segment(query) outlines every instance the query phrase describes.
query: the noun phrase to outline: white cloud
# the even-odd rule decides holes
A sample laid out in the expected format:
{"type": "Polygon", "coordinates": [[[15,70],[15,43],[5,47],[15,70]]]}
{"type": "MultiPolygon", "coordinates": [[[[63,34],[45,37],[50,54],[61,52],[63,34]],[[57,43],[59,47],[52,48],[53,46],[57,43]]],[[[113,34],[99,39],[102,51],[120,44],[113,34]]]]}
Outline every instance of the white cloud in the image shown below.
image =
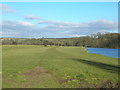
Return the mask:
{"type": "Polygon", "coordinates": [[[42,20],[44,21],[39,21],[38,24],[46,24],[55,25],[60,27],[67,26],[75,25],[75,26],[80,24],[78,23],[73,23],[67,22],[63,22],[51,20],[42,20]]]}
{"type": "Polygon", "coordinates": [[[2,37],[2,32],[0,32],[0,37],[2,37]]]}
{"type": "Polygon", "coordinates": [[[94,29],[99,30],[105,30],[110,29],[108,30],[113,30],[117,28],[118,24],[115,22],[104,20],[96,20],[84,23],[75,23],[65,22],[61,22],[50,20],[42,20],[44,21],[39,21],[38,24],[45,24],[49,27],[64,28],[74,29],[72,28],[79,29],[77,28],[87,30],[85,29],[93,30],[91,29],[96,30],[94,29]]]}
{"type": "Polygon", "coordinates": [[[2,23],[0,23],[0,24],[2,24],[2,26],[6,28],[6,27],[18,27],[19,26],[20,27],[21,26],[22,27],[23,26],[23,27],[30,27],[30,26],[34,26],[35,25],[29,22],[25,22],[25,21],[11,21],[11,20],[4,20],[4,21],[2,21],[2,23]],[[5,26],[7,26],[5,27],[5,26]]]}
{"type": "Polygon", "coordinates": [[[106,20],[96,20],[88,22],[82,23],[77,23],[65,22],[61,22],[49,20],[50,21],[42,20],[41,24],[40,21],[38,26],[38,24],[36,25],[29,22],[21,21],[14,21],[6,20],[8,21],[3,21],[2,27],[3,25],[3,30],[1,30],[5,33],[6,32],[15,32],[12,34],[5,34],[2,36],[11,37],[9,36],[24,37],[51,37],[49,38],[56,37],[60,37],[58,38],[63,37],[63,38],[68,37],[77,37],[87,35],[93,34],[99,32],[103,32],[101,33],[108,32],[113,31],[113,32],[117,30],[118,26],[119,25],[115,22],[110,21],[106,20]],[[43,27],[42,24],[45,24],[43,27]]]}
{"type": "Polygon", "coordinates": [[[1,10],[5,12],[13,13],[17,13],[17,11],[13,9],[7,4],[0,4],[0,10],[1,10]]]}
{"type": "Polygon", "coordinates": [[[76,37],[85,36],[85,35],[73,34],[71,34],[67,36],[73,37],[76,37]]]}
{"type": "Polygon", "coordinates": [[[18,24],[25,26],[34,26],[34,24],[27,22],[22,21],[18,21],[18,24]]]}
{"type": "Polygon", "coordinates": [[[25,15],[27,16],[22,16],[26,19],[35,20],[41,19],[43,18],[31,15],[25,15]]]}

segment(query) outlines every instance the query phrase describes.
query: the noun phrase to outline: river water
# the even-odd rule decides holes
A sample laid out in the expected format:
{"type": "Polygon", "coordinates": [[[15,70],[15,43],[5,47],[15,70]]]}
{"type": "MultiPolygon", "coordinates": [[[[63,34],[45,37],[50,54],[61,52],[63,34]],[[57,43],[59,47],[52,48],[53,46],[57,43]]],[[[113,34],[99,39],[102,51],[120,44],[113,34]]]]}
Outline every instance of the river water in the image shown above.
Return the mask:
{"type": "Polygon", "coordinates": [[[109,57],[120,58],[119,52],[120,54],[120,49],[115,49],[101,48],[88,48],[87,50],[89,53],[93,53],[98,54],[109,56],[109,57]]]}

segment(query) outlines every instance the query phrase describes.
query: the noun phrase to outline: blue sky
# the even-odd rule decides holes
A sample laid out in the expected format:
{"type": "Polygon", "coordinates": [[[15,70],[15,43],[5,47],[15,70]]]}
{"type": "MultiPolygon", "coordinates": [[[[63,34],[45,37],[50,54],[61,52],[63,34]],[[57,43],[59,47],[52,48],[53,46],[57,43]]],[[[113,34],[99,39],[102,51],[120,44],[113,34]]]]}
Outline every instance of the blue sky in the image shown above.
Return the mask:
{"type": "Polygon", "coordinates": [[[52,38],[52,37],[59,38],[72,37],[76,37],[93,34],[93,33],[102,32],[102,33],[107,32],[117,32],[118,12],[118,3],[116,2],[5,2],[1,4],[1,9],[3,13],[2,12],[2,17],[1,21],[3,21],[2,26],[3,26],[2,35],[3,37],[7,37],[30,38],[39,38],[45,36],[43,37],[52,38]]]}

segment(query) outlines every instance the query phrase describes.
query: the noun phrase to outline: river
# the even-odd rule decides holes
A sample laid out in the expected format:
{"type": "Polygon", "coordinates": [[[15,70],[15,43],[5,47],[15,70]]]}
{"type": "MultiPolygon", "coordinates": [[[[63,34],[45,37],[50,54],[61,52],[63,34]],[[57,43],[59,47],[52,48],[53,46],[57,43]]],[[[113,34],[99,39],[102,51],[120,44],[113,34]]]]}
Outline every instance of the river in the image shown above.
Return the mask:
{"type": "Polygon", "coordinates": [[[120,49],[115,49],[101,48],[89,48],[86,50],[90,53],[100,54],[103,55],[116,58],[120,58],[120,55],[117,53],[120,53],[120,49]]]}

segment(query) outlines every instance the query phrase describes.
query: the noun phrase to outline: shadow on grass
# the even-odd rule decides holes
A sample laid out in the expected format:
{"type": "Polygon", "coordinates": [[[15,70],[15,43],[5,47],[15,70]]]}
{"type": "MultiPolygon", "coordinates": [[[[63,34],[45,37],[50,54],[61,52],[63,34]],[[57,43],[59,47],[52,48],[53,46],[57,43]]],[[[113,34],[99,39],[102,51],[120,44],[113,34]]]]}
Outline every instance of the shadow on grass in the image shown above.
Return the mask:
{"type": "Polygon", "coordinates": [[[112,65],[106,64],[104,63],[91,61],[79,59],[73,59],[73,60],[84,63],[90,65],[94,66],[95,67],[107,70],[111,72],[113,72],[118,73],[118,72],[120,69],[120,67],[112,65]]]}

